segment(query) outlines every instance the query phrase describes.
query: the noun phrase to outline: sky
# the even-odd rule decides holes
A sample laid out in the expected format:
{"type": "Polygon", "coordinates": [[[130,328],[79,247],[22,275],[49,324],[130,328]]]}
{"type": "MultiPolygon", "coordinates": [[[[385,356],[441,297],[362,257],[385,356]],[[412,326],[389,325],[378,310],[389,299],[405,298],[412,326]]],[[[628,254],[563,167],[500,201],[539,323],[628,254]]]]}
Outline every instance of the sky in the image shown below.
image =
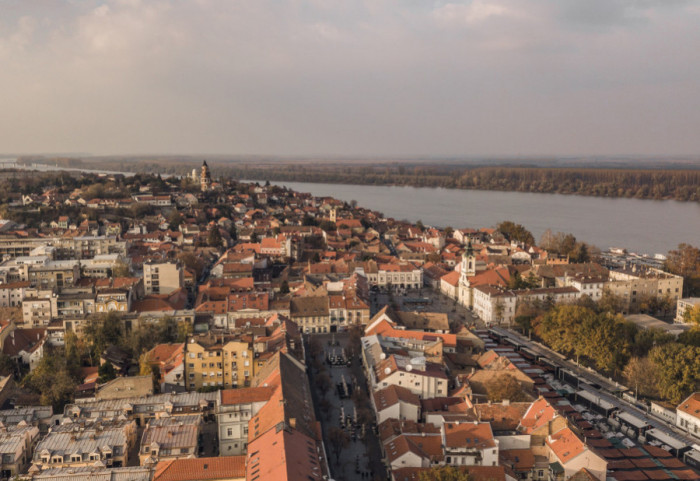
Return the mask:
{"type": "Polygon", "coordinates": [[[179,154],[248,154],[294,156],[446,156],[699,155],[700,147],[700,0],[689,0],[179,0],[0,0],[0,153],[179,154]]]}

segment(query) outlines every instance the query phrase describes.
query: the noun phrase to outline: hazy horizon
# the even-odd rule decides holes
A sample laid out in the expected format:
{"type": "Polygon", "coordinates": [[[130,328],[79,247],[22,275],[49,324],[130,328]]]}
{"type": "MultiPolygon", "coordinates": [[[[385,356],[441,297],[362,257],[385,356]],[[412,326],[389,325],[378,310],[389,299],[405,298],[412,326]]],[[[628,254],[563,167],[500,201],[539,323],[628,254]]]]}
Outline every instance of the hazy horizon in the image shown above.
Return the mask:
{"type": "Polygon", "coordinates": [[[155,0],[6,1],[0,21],[0,60],[5,68],[0,83],[3,114],[0,123],[0,150],[18,155],[152,156],[195,156],[366,159],[501,159],[626,157],[697,159],[700,154],[700,53],[700,3],[689,0],[480,0],[419,2],[414,0],[306,0],[240,0],[235,2],[155,0]]]}

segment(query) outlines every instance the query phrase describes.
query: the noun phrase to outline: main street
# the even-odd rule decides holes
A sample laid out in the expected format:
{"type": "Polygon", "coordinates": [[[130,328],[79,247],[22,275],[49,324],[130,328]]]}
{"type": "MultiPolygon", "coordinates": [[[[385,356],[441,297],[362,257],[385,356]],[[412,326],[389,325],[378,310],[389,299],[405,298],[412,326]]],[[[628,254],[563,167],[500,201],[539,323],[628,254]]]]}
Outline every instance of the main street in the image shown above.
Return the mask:
{"type": "Polygon", "coordinates": [[[562,356],[539,343],[532,341],[518,333],[499,327],[494,326],[490,328],[499,335],[510,338],[538,354],[545,357],[560,368],[567,369],[588,382],[587,391],[593,392],[602,400],[609,402],[622,412],[627,412],[645,420],[652,427],[658,429],[669,436],[689,446],[700,444],[700,440],[692,437],[679,429],[674,425],[652,415],[612,393],[625,391],[625,387],[614,381],[588,368],[583,368],[572,362],[562,358],[562,356]]]}

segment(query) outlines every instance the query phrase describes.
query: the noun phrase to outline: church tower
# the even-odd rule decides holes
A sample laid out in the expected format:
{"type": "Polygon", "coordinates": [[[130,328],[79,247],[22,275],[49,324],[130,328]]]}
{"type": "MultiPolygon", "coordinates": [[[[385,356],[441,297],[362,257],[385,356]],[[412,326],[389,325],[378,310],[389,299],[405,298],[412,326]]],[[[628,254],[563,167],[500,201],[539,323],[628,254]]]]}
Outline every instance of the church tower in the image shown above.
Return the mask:
{"type": "Polygon", "coordinates": [[[476,275],[476,257],[474,253],[471,241],[468,241],[467,247],[462,257],[462,265],[461,267],[462,277],[470,277],[476,275]]]}
{"type": "Polygon", "coordinates": [[[458,287],[458,302],[466,307],[471,307],[471,290],[469,278],[476,274],[476,257],[474,253],[471,241],[469,241],[466,249],[462,256],[460,277],[458,287]]]}
{"type": "Polygon", "coordinates": [[[201,168],[200,183],[201,181],[201,190],[204,192],[211,190],[211,178],[208,166],[205,160],[203,164],[201,168]]]}
{"type": "Polygon", "coordinates": [[[336,222],[337,218],[337,209],[336,207],[332,207],[330,211],[330,221],[334,223],[336,222]]]}

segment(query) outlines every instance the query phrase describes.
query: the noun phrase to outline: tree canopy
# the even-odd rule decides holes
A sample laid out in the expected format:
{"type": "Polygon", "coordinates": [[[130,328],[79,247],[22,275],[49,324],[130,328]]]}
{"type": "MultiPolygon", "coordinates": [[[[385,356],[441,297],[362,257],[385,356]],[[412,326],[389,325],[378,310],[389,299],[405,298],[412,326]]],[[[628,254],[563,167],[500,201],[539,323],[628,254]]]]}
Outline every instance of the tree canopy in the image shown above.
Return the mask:
{"type": "Polygon", "coordinates": [[[535,243],[534,237],[531,232],[526,229],[523,225],[515,223],[511,221],[503,221],[498,226],[498,231],[502,233],[508,240],[520,242],[530,245],[534,245],[535,243]]]}

